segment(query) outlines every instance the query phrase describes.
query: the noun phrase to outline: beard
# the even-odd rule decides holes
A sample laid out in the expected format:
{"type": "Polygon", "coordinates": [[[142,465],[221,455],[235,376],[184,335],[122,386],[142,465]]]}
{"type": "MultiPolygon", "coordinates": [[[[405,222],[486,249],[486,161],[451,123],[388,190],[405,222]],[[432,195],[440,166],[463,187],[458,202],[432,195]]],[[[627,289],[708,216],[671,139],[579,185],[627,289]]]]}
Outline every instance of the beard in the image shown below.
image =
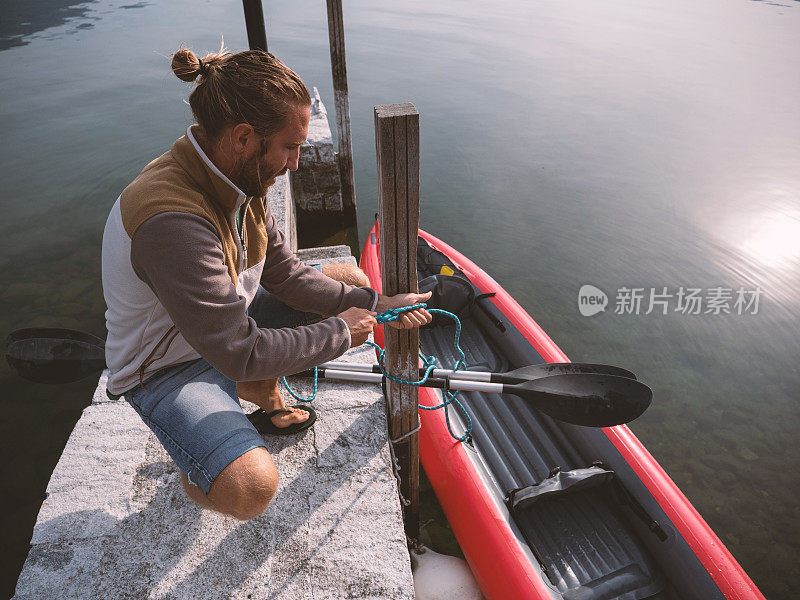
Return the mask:
{"type": "Polygon", "coordinates": [[[236,183],[237,187],[249,197],[266,197],[271,178],[277,176],[277,173],[271,173],[268,168],[262,165],[261,157],[257,155],[253,155],[244,162],[238,175],[236,183]]]}

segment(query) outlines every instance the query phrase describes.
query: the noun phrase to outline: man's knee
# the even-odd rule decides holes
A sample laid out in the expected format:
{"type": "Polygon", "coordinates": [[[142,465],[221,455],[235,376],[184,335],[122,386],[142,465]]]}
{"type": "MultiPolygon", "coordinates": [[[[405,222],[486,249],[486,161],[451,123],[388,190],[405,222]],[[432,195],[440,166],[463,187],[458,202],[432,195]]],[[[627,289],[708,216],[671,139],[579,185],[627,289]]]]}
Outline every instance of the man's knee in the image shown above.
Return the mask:
{"type": "Polygon", "coordinates": [[[370,281],[364,272],[358,267],[354,265],[343,263],[333,263],[321,267],[323,273],[331,278],[356,287],[366,287],[370,286],[370,281]]]}
{"type": "Polygon", "coordinates": [[[213,482],[207,497],[219,511],[242,520],[249,520],[263,513],[276,494],[278,485],[278,472],[271,457],[265,448],[258,447],[247,452],[230,463],[213,482]]]}

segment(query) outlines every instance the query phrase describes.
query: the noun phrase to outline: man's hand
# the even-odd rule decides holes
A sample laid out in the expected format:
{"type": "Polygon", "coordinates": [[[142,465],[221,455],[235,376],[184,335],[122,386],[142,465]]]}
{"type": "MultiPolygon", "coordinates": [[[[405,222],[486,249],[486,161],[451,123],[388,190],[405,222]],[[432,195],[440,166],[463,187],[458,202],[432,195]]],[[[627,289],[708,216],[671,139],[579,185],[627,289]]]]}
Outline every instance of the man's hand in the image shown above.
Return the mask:
{"type": "MultiPolygon", "coordinates": [[[[404,293],[389,297],[380,295],[375,309],[380,313],[392,308],[397,308],[425,302],[431,297],[432,293],[430,291],[424,294],[408,293],[404,293]]],[[[410,329],[424,325],[432,321],[432,316],[425,308],[420,308],[408,312],[402,313],[397,321],[388,322],[387,324],[397,329],[410,329]]]]}
{"type": "Polygon", "coordinates": [[[345,321],[350,331],[351,341],[351,348],[356,347],[362,344],[367,340],[369,335],[377,325],[375,317],[378,313],[360,308],[352,307],[339,314],[337,316],[345,321]]]}

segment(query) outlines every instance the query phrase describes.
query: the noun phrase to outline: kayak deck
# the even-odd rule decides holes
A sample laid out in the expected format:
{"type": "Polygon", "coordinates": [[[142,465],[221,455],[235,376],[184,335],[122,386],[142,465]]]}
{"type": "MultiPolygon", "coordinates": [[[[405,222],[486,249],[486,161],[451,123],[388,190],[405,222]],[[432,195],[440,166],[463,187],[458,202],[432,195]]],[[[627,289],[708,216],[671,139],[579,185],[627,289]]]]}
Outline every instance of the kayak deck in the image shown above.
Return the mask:
{"type": "MultiPolygon", "coordinates": [[[[553,586],[565,598],[587,600],[623,599],[630,600],[671,598],[662,575],[644,546],[630,527],[612,488],[606,485],[540,499],[534,505],[512,511],[513,520],[553,586]]],[[[472,419],[472,441],[500,495],[543,482],[558,469],[566,471],[590,466],[598,457],[582,456],[558,422],[544,415],[516,396],[460,391],[459,398],[472,419]]],[[[457,312],[462,324],[460,344],[469,370],[504,372],[527,365],[545,362],[532,346],[496,308],[453,265],[445,255],[431,248],[420,237],[418,249],[418,275],[421,288],[458,276],[472,288],[472,298],[466,285],[454,285],[429,306],[457,312]]],[[[454,343],[455,325],[438,319],[433,325],[420,329],[421,352],[437,357],[440,368],[452,368],[457,358],[454,343]]],[[[450,420],[460,419],[455,408],[450,408],[450,420]]]]}

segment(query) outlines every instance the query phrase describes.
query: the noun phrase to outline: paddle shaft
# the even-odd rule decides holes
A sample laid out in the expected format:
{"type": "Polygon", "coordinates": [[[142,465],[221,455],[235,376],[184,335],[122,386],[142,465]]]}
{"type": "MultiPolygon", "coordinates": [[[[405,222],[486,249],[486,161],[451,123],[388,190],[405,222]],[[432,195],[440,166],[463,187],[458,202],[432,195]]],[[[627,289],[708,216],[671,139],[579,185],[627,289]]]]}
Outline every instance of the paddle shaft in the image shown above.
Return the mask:
{"type": "MultiPolygon", "coordinates": [[[[463,380],[501,383],[491,378],[500,374],[495,373],[459,370],[434,369],[431,373],[430,377],[441,378],[447,378],[463,380]]],[[[365,373],[382,374],[379,365],[375,364],[352,363],[338,362],[330,362],[319,365],[319,368],[332,369],[332,370],[365,373]]],[[[420,367],[419,372],[420,377],[424,376],[426,369],[420,367]]]]}
{"type": "MultiPolygon", "coordinates": [[[[423,387],[469,391],[478,391],[490,393],[515,393],[514,386],[500,383],[494,383],[483,381],[476,381],[452,379],[446,376],[438,378],[429,378],[423,387]]],[[[318,376],[330,380],[381,384],[384,380],[383,374],[379,371],[375,373],[371,371],[367,372],[352,370],[343,370],[324,367],[318,367],[318,376]]],[[[305,376],[313,376],[314,371],[310,370],[297,374],[305,376]]],[[[453,371],[440,371],[449,374],[453,371]]]]}

